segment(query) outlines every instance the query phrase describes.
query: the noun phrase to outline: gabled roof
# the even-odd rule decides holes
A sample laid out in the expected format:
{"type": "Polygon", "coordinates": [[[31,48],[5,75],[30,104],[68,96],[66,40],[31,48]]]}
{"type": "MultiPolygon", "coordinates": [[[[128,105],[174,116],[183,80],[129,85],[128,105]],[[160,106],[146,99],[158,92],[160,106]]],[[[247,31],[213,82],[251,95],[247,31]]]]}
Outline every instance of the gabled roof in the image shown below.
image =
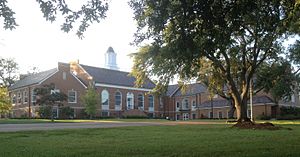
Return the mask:
{"type": "MultiPolygon", "coordinates": [[[[104,84],[115,85],[130,87],[134,87],[136,79],[132,76],[129,76],[129,73],[116,70],[107,69],[103,68],[94,67],[80,64],[81,67],[90,75],[91,75],[96,83],[100,83],[104,84]]],[[[143,85],[142,89],[143,88],[152,89],[155,87],[155,84],[149,80],[143,85]]]]}
{"type": "Polygon", "coordinates": [[[207,87],[204,85],[200,83],[193,83],[195,84],[191,84],[187,85],[187,86],[186,90],[183,91],[179,89],[180,90],[178,90],[172,95],[177,96],[187,96],[194,95],[200,93],[206,92],[207,91],[207,87]]]}
{"type": "MultiPolygon", "coordinates": [[[[199,107],[202,108],[210,108],[212,104],[214,108],[215,107],[223,107],[230,106],[230,102],[229,102],[225,99],[219,99],[217,100],[213,100],[211,105],[211,101],[209,100],[202,103],[199,107]]],[[[264,95],[265,96],[254,96],[253,99],[253,104],[261,104],[274,103],[274,101],[270,98],[269,97],[264,95]]],[[[249,104],[249,101],[248,102],[249,104]]]]}
{"type": "Polygon", "coordinates": [[[47,78],[56,72],[57,72],[57,68],[53,68],[55,69],[52,69],[38,73],[31,75],[28,76],[23,79],[18,81],[10,87],[9,86],[9,90],[11,90],[23,87],[30,85],[41,83],[41,81],[45,80],[47,78]]]}
{"type": "Polygon", "coordinates": [[[179,85],[177,84],[173,85],[169,85],[167,91],[166,92],[166,96],[172,96],[172,95],[179,87],[179,85]]]}

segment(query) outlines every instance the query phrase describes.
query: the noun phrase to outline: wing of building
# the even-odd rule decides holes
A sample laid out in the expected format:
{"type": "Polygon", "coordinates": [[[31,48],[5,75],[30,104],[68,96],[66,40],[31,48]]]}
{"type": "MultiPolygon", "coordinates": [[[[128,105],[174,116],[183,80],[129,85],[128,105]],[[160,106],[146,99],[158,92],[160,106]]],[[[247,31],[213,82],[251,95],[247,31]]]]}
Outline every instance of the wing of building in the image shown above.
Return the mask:
{"type": "Polygon", "coordinates": [[[57,91],[67,94],[68,100],[62,107],[56,106],[54,108],[54,112],[56,113],[56,117],[61,117],[61,110],[65,107],[70,107],[74,112],[71,118],[83,118],[85,115],[84,109],[85,107],[81,100],[81,97],[85,92],[89,84],[93,84],[99,94],[99,99],[101,102],[97,107],[97,117],[119,117],[128,116],[155,117],[160,116],[159,105],[158,106],[159,99],[150,93],[155,86],[155,84],[149,80],[141,87],[135,87],[134,82],[135,82],[135,78],[129,75],[129,73],[116,70],[95,67],[79,64],[79,62],[72,62],[68,63],[58,63],[58,67],[53,69],[28,76],[12,85],[9,89],[13,104],[12,117],[39,117],[38,112],[42,104],[36,104],[36,96],[33,89],[52,83],[55,84],[57,91]]]}

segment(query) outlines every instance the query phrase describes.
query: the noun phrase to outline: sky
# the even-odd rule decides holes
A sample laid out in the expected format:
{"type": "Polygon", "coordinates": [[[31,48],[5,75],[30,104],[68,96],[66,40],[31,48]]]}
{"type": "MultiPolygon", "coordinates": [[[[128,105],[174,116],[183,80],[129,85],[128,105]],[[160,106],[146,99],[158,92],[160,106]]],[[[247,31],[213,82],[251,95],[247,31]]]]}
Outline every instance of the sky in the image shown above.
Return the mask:
{"type": "MultiPolygon", "coordinates": [[[[63,19],[59,19],[55,22],[51,23],[45,20],[37,2],[32,0],[21,0],[17,1],[9,0],[9,5],[16,14],[15,15],[18,26],[15,30],[10,31],[3,28],[3,19],[0,19],[0,57],[9,58],[14,58],[19,65],[20,71],[21,73],[25,73],[34,67],[37,67],[41,71],[57,67],[57,62],[63,62],[67,63],[74,60],[78,60],[82,64],[99,67],[104,67],[104,55],[109,46],[112,46],[117,55],[117,63],[121,71],[130,71],[133,63],[128,54],[136,52],[137,48],[128,44],[134,40],[133,35],[136,30],[136,25],[133,19],[133,12],[127,3],[127,0],[111,0],[109,10],[107,13],[107,18],[98,23],[91,25],[84,34],[85,38],[79,39],[76,35],[76,26],[72,32],[66,33],[60,30],[61,20],[63,19]]],[[[69,6],[75,9],[85,3],[81,0],[71,0],[66,2],[71,5],[69,6]]]]}

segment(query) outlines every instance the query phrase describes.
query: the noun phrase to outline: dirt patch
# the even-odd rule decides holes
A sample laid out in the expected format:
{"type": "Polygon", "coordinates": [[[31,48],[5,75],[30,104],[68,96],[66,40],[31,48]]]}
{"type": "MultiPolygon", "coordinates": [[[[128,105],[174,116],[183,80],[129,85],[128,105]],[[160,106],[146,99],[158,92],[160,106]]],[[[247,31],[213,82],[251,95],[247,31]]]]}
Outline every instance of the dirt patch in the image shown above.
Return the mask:
{"type": "Polygon", "coordinates": [[[275,125],[269,122],[262,123],[246,122],[239,122],[234,125],[233,126],[233,127],[243,129],[247,129],[268,130],[278,130],[282,129],[293,130],[290,128],[284,128],[279,126],[275,126],[275,125]]]}

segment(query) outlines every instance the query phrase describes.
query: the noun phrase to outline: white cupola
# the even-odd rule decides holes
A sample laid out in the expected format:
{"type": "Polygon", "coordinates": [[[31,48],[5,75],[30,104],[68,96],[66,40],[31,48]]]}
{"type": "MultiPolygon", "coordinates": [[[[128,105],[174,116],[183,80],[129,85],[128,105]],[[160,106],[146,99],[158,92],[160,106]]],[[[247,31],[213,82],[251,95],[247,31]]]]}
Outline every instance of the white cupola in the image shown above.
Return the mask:
{"type": "Polygon", "coordinates": [[[109,47],[106,52],[105,55],[105,68],[115,70],[119,70],[119,69],[116,63],[116,54],[113,49],[112,47],[109,47]]]}

